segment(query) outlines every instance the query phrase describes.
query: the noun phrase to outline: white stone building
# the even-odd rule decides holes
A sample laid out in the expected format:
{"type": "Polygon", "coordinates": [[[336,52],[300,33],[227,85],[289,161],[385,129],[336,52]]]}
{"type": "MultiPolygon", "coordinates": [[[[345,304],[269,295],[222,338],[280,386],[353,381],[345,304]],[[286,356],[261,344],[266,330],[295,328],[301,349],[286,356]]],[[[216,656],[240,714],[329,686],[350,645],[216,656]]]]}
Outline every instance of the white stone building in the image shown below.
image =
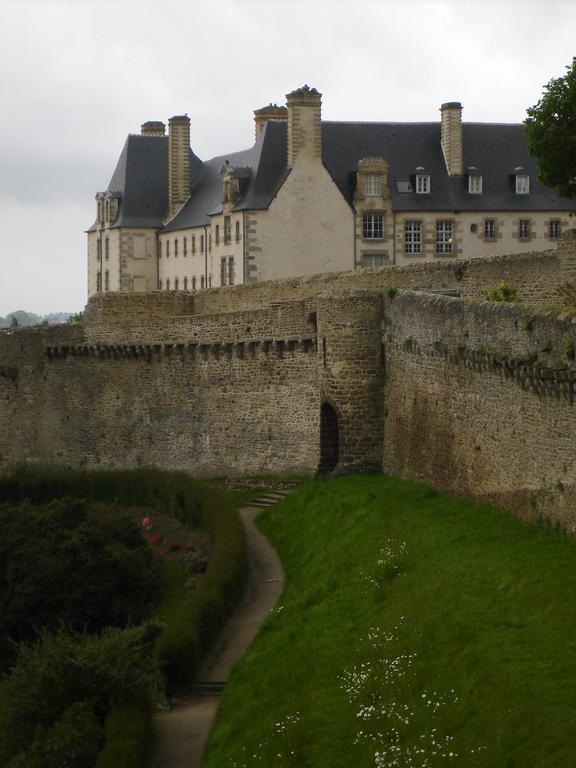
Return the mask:
{"type": "Polygon", "coordinates": [[[560,198],[537,179],[537,162],[528,156],[522,124],[461,123],[462,105],[452,102],[441,105],[441,121],[434,123],[321,122],[321,94],[306,86],[287,95],[287,107],[271,106],[255,111],[256,139],[253,148],[202,162],[190,148],[190,121],[186,115],[170,118],[167,137],[163,122],[145,122],[141,134],[128,137],[107,190],[97,194],[97,220],[88,231],[88,296],[100,291],[199,290],[217,286],[334,271],[462,257],[472,258],[550,248],[569,224],[570,201],[560,198]]]}

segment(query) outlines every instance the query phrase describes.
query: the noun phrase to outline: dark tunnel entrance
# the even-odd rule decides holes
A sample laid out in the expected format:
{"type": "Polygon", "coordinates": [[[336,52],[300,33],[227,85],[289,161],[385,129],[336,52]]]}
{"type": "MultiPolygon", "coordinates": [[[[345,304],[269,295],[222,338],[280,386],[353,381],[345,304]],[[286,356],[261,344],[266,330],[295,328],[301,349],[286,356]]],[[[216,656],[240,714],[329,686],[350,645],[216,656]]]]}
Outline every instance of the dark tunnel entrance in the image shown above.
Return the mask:
{"type": "Polygon", "coordinates": [[[339,434],[338,417],[336,411],[329,403],[326,402],[321,405],[320,424],[320,460],[318,471],[324,474],[328,474],[334,470],[339,461],[339,434]]]}

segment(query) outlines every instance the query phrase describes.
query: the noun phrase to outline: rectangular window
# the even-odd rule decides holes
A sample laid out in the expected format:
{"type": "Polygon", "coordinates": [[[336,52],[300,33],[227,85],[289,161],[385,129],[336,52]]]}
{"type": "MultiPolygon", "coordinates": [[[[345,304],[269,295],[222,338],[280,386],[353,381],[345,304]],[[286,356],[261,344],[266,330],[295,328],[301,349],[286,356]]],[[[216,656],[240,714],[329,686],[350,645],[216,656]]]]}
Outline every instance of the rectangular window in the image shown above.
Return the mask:
{"type": "Polygon", "coordinates": [[[364,214],[363,219],[363,239],[382,239],[384,235],[384,214],[380,213],[375,214],[364,214]]]}
{"type": "Polygon", "coordinates": [[[516,194],[529,194],[529,176],[524,174],[516,174],[516,194]]]}
{"type": "Polygon", "coordinates": [[[101,262],[102,256],[102,242],[100,238],[98,238],[97,241],[97,260],[101,262]]]}
{"type": "Polygon", "coordinates": [[[209,233],[208,238],[208,248],[210,254],[212,250],[212,237],[211,233],[209,233]]]}
{"type": "Polygon", "coordinates": [[[166,242],[166,258],[168,258],[170,254],[170,250],[169,246],[170,244],[168,240],[166,242]]]}
{"type": "Polygon", "coordinates": [[[430,175],[418,174],[416,176],[416,194],[426,194],[430,193],[430,175]]]}
{"type": "Polygon", "coordinates": [[[240,242],[241,237],[240,230],[240,222],[238,219],[236,222],[236,242],[240,242]]]}
{"type": "Polygon", "coordinates": [[[522,219],[519,221],[518,234],[520,240],[530,240],[530,220],[522,219]]]}
{"type": "Polygon", "coordinates": [[[204,253],[204,235],[201,235],[200,238],[200,252],[203,253],[204,253]]]}
{"type": "Polygon", "coordinates": [[[381,184],[382,178],[380,174],[366,174],[364,177],[364,196],[381,196],[381,191],[382,189],[381,184]]]}
{"type": "Polygon", "coordinates": [[[186,277],[184,277],[184,289],[185,291],[188,290],[188,278],[186,277]]]}
{"type": "Polygon", "coordinates": [[[166,280],[166,290],[169,291],[170,289],[170,280],[168,277],[166,280]]]}
{"type": "Polygon", "coordinates": [[[102,289],[102,275],[101,271],[98,271],[96,277],[96,291],[101,293],[102,289]]]}
{"type": "Polygon", "coordinates": [[[453,252],[453,222],[450,220],[438,220],[436,223],[436,252],[440,254],[447,254],[453,252]]]}
{"type": "Polygon", "coordinates": [[[163,286],[163,281],[161,280],[159,280],[159,290],[162,290],[163,286]]]}
{"type": "Polygon", "coordinates": [[[203,276],[201,276],[201,288],[204,289],[205,285],[205,277],[203,276]]]}
{"type": "Polygon", "coordinates": [[[496,240],[496,223],[495,219],[484,219],[484,240],[496,240]]]}
{"type": "Polygon", "coordinates": [[[234,285],[235,280],[234,259],[233,257],[229,257],[228,260],[228,285],[234,285]]]}
{"type": "Polygon", "coordinates": [[[561,224],[560,220],[551,220],[549,223],[549,235],[550,239],[556,239],[560,238],[561,232],[561,224]]]}
{"type": "Polygon", "coordinates": [[[196,251],[196,236],[194,235],[192,237],[191,246],[192,246],[191,248],[193,255],[196,251]]]}
{"type": "Polygon", "coordinates": [[[422,249],[422,242],[421,221],[415,220],[408,220],[404,222],[404,245],[406,254],[420,254],[422,249]]]}
{"type": "Polygon", "coordinates": [[[224,216],[224,242],[227,244],[231,242],[231,220],[230,216],[224,216]]]}
{"type": "Polygon", "coordinates": [[[179,289],[179,278],[177,277],[175,278],[174,289],[177,290],[179,289]]]}
{"type": "Polygon", "coordinates": [[[482,194],[482,176],[477,174],[471,174],[469,177],[468,193],[473,194],[482,194]]]}
{"type": "Polygon", "coordinates": [[[363,253],[361,263],[363,268],[376,268],[384,266],[385,258],[385,254],[381,253],[363,253]]]}
{"type": "Polygon", "coordinates": [[[220,239],[220,228],[218,224],[215,227],[215,244],[218,245],[219,245],[220,239]]]}
{"type": "Polygon", "coordinates": [[[221,285],[224,286],[226,285],[227,270],[226,269],[226,259],[225,257],[221,259],[221,285]]]}
{"type": "Polygon", "coordinates": [[[178,257],[178,247],[179,245],[177,237],[174,242],[174,256],[177,257],[178,257]]]}
{"type": "Polygon", "coordinates": [[[105,292],[110,290],[109,271],[107,270],[105,271],[104,280],[104,288],[105,292]]]}
{"type": "Polygon", "coordinates": [[[109,258],[109,239],[110,238],[106,237],[104,242],[105,248],[105,259],[108,260],[109,258]]]}
{"type": "Polygon", "coordinates": [[[187,255],[187,237],[184,237],[183,240],[183,254],[185,258],[187,255]]]}
{"type": "Polygon", "coordinates": [[[196,276],[193,276],[192,279],[192,290],[196,290],[196,276]]]}

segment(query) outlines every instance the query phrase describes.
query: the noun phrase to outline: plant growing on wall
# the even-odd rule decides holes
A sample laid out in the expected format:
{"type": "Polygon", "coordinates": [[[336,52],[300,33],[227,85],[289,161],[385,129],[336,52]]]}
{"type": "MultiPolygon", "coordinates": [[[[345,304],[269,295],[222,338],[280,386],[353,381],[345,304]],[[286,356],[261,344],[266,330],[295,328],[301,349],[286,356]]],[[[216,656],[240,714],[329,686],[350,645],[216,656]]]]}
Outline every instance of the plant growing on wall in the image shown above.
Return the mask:
{"type": "Polygon", "coordinates": [[[508,302],[514,302],[518,301],[517,296],[517,290],[509,285],[504,281],[503,281],[486,293],[486,298],[491,301],[508,302]]]}

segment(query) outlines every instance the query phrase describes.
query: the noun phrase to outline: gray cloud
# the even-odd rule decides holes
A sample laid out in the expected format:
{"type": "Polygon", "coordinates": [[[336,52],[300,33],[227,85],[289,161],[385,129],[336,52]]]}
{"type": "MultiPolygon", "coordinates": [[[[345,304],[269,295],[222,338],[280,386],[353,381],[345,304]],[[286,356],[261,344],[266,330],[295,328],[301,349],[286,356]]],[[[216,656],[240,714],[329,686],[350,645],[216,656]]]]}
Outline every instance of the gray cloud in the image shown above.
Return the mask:
{"type": "Polygon", "coordinates": [[[93,221],[95,192],[106,187],[128,132],[138,132],[141,122],[189,112],[193,149],[204,158],[249,146],[253,139],[252,110],[272,101],[282,103],[287,92],[306,82],[323,91],[323,117],[335,120],[438,120],[438,107],[444,100],[462,100],[465,120],[520,122],[552,76],[561,75],[572,58],[576,8],[572,0],[476,2],[461,0],[354,0],[290,0],[203,0],[162,3],[131,0],[100,2],[76,0],[0,0],[0,219],[5,233],[0,252],[0,315],[20,307],[36,312],[75,309],[85,301],[83,229],[93,221]]]}

